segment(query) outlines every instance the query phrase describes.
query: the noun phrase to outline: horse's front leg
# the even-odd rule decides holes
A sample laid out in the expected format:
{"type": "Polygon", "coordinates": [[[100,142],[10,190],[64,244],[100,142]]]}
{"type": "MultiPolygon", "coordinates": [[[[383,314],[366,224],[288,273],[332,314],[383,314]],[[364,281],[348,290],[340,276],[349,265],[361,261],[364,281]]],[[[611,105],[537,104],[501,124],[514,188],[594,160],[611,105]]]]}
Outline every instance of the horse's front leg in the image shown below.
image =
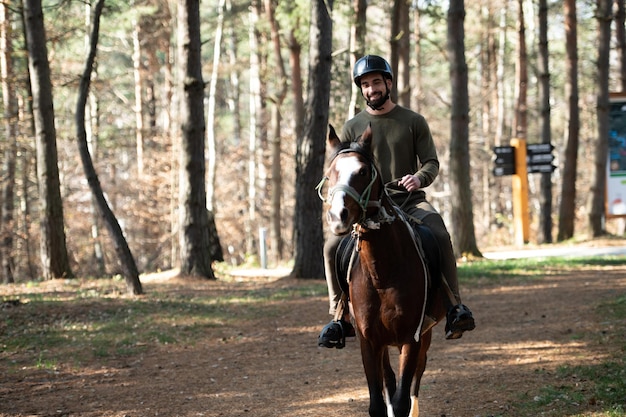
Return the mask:
{"type": "Polygon", "coordinates": [[[422,335],[419,346],[419,351],[417,357],[417,364],[415,372],[415,383],[413,387],[413,404],[410,417],[419,417],[419,411],[418,400],[421,380],[425,371],[427,363],[427,352],[430,346],[432,338],[432,328],[422,335]]]}
{"type": "Polygon", "coordinates": [[[384,382],[387,394],[390,402],[392,397],[396,394],[396,379],[394,371],[390,363],[389,348],[385,348],[383,356],[383,364],[384,382]]]}
{"type": "Polygon", "coordinates": [[[398,372],[399,382],[397,390],[391,401],[395,417],[405,417],[409,416],[412,404],[411,397],[411,388],[418,363],[418,355],[420,346],[417,342],[413,341],[410,343],[405,344],[401,347],[400,354],[400,360],[398,372]]]}
{"type": "Polygon", "coordinates": [[[387,410],[383,392],[383,356],[386,351],[386,347],[374,346],[362,337],[360,337],[361,351],[362,360],[367,381],[370,399],[369,412],[370,417],[388,417],[387,410]]]}

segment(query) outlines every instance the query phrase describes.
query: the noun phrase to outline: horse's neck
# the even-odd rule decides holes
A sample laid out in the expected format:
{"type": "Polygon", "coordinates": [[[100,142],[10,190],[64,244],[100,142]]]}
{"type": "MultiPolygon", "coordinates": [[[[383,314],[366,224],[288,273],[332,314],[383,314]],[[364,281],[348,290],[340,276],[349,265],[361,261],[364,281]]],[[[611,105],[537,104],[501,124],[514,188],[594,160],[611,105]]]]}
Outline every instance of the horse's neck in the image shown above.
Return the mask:
{"type": "Polygon", "coordinates": [[[397,259],[407,260],[420,255],[416,253],[417,247],[410,226],[399,208],[389,201],[383,199],[379,213],[374,214],[369,218],[362,222],[355,228],[356,250],[361,253],[360,260],[360,266],[367,277],[373,277],[377,280],[386,280],[405,264],[397,259]]]}
{"type": "Polygon", "coordinates": [[[381,225],[392,223],[396,220],[398,216],[388,196],[385,195],[380,199],[375,207],[370,207],[366,212],[365,218],[359,224],[367,230],[376,230],[380,229],[381,225]]]}

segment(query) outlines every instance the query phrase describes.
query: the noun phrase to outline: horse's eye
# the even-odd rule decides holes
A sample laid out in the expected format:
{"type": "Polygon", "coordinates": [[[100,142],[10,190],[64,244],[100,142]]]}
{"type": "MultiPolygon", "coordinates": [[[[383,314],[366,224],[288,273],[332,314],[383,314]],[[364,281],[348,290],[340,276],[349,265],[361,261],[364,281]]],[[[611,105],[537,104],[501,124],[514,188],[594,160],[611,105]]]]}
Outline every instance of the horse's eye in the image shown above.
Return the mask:
{"type": "Polygon", "coordinates": [[[362,176],[366,176],[367,174],[368,173],[366,168],[364,167],[362,167],[359,171],[359,175],[362,176]]]}

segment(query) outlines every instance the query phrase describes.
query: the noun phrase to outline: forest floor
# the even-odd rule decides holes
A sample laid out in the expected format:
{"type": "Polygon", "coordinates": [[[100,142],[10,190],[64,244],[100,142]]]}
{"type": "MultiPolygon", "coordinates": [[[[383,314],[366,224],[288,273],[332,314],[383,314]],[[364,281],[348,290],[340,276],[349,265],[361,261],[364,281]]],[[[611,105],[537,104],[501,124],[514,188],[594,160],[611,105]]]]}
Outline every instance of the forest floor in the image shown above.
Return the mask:
{"type": "MultiPolygon", "coordinates": [[[[31,351],[3,354],[0,346],[0,417],[50,416],[104,416],[127,417],[160,416],[231,416],[272,417],[367,416],[368,396],[357,341],[349,342],[343,350],[319,348],[316,343],[318,332],[329,319],[325,294],[269,300],[273,312],[235,321],[235,325],[209,327],[190,344],[156,343],[144,347],[139,355],[94,356],[77,366],[69,357],[50,366],[35,365],[37,355],[31,351]]],[[[626,293],[626,264],[586,268],[567,274],[552,273],[540,279],[510,283],[474,283],[462,289],[464,300],[475,312],[477,328],[455,341],[445,341],[443,325],[436,326],[420,397],[420,416],[453,417],[522,416],[531,415],[520,404],[539,400],[545,387],[566,385],[584,392],[586,385],[583,377],[561,377],[558,371],[561,366],[600,365],[616,357],[613,324],[605,322],[598,314],[597,306],[626,293]]],[[[148,277],[143,281],[146,293],[174,293],[180,296],[226,298],[241,289],[283,291],[301,286],[303,280],[277,276],[247,276],[242,275],[237,280],[190,281],[164,275],[148,277]]],[[[57,280],[33,289],[22,286],[0,286],[0,297],[12,297],[30,291],[63,293],[65,281],[57,280]]],[[[585,403],[578,404],[578,415],[592,416],[603,410],[590,393],[585,403]]],[[[4,321],[22,307],[0,311],[4,321]]],[[[559,408],[559,399],[544,410],[559,408]]]]}

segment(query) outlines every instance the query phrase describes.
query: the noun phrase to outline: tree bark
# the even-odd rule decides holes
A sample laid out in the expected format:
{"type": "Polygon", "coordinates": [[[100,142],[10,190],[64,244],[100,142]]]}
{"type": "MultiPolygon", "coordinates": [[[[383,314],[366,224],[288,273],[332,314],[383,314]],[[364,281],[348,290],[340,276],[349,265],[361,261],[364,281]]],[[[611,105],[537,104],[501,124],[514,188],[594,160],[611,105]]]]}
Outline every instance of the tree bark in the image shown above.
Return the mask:
{"type": "Polygon", "coordinates": [[[205,176],[206,172],[204,159],[205,151],[204,88],[202,76],[199,0],[178,0],[178,61],[180,78],[178,88],[181,99],[180,106],[181,128],[182,134],[180,158],[180,178],[179,199],[180,221],[180,273],[184,276],[197,276],[211,279],[215,278],[211,267],[209,221],[206,204],[205,176]]]}
{"type": "Polygon", "coordinates": [[[619,72],[620,87],[622,92],[626,92],[626,14],[626,0],[615,0],[616,6],[615,19],[616,29],[615,33],[617,48],[619,67],[619,72]]]}
{"type": "Polygon", "coordinates": [[[523,6],[524,0],[518,0],[518,45],[517,54],[516,77],[516,101],[514,124],[513,124],[515,138],[527,139],[527,89],[528,85],[527,56],[524,9],[523,6]]]}
{"type": "Polygon", "coordinates": [[[448,56],[450,64],[451,95],[452,99],[451,115],[450,158],[450,174],[451,194],[456,197],[452,199],[452,232],[454,248],[457,255],[465,255],[482,256],[477,247],[474,228],[471,186],[470,182],[469,121],[468,67],[465,59],[464,28],[465,9],[463,0],[451,0],[448,13],[448,56]]]}
{"type": "Polygon", "coordinates": [[[391,40],[390,44],[391,54],[391,64],[394,74],[392,94],[394,101],[405,107],[410,107],[411,84],[410,69],[410,45],[409,4],[407,0],[394,0],[392,11],[391,34],[391,40]]]}
{"type": "Polygon", "coordinates": [[[566,137],[566,144],[563,158],[561,192],[561,200],[559,208],[559,219],[557,237],[557,241],[563,241],[573,237],[576,211],[576,181],[578,156],[580,123],[578,87],[577,18],[575,0],[564,0],[564,9],[566,44],[566,75],[565,94],[568,110],[568,119],[566,137]]]}
{"type": "Polygon", "coordinates": [[[37,170],[40,201],[39,215],[41,232],[40,245],[43,278],[47,280],[64,277],[69,278],[73,276],[69,263],[64,226],[62,198],[61,200],[56,139],[56,132],[51,80],[41,0],[24,0],[25,26],[33,104],[33,113],[36,131],[37,159],[37,170]]]}
{"type": "Polygon", "coordinates": [[[323,232],[320,220],[322,216],[322,204],[314,190],[322,174],[324,162],[326,132],[328,127],[328,115],[330,96],[330,78],[332,59],[332,21],[331,17],[333,0],[313,0],[311,4],[309,59],[310,64],[304,133],[297,141],[296,154],[296,201],[294,225],[295,257],[292,275],[301,278],[320,278],[324,277],[323,256],[323,232]]]}
{"type": "Polygon", "coordinates": [[[596,16],[598,21],[597,34],[598,56],[597,60],[596,103],[597,135],[594,153],[594,162],[593,177],[590,193],[588,223],[592,237],[599,237],[606,233],[604,223],[605,209],[606,176],[608,149],[609,127],[609,95],[610,47],[612,12],[612,0],[597,0],[596,16]]]}
{"type": "Polygon", "coordinates": [[[3,105],[4,130],[6,143],[2,165],[2,199],[0,209],[0,256],[2,283],[14,283],[14,226],[15,208],[14,204],[16,175],[17,141],[17,125],[18,111],[12,62],[13,56],[11,23],[10,18],[10,11],[11,1],[7,1],[0,4],[0,71],[3,105]]]}
{"type": "Polygon", "coordinates": [[[143,115],[144,111],[143,88],[143,70],[141,40],[141,30],[139,13],[136,14],[131,23],[133,27],[132,31],[133,51],[132,55],[133,67],[135,103],[134,109],[135,117],[136,160],[137,164],[137,173],[139,178],[143,177],[144,163],[144,119],[143,115]]]}
{"type": "Polygon", "coordinates": [[[271,123],[272,133],[269,140],[271,151],[271,184],[270,233],[270,246],[275,262],[283,259],[283,241],[281,231],[281,207],[282,185],[281,155],[282,117],[281,107],[286,97],[288,89],[287,76],[281,52],[280,31],[280,26],[275,14],[275,2],[271,0],[265,0],[265,10],[270,26],[275,65],[277,72],[275,79],[274,94],[269,98],[272,106],[271,113],[271,123]]]}
{"type": "MultiPolygon", "coordinates": [[[[366,22],[367,0],[353,0],[353,8],[354,20],[351,25],[350,42],[350,68],[353,69],[357,60],[366,54],[365,48],[366,22]]],[[[350,78],[351,94],[350,103],[348,111],[348,118],[351,119],[359,110],[359,106],[361,95],[361,90],[352,82],[352,78],[350,78]]]]}
{"type": "Polygon", "coordinates": [[[423,98],[422,65],[422,49],[421,16],[419,7],[416,2],[413,12],[413,39],[415,59],[413,67],[413,77],[411,78],[413,86],[411,90],[411,108],[415,111],[419,113],[421,112],[421,107],[423,98]]]}
{"type": "Polygon", "coordinates": [[[506,122],[507,118],[505,112],[505,67],[507,63],[506,58],[507,32],[508,34],[507,17],[507,7],[502,7],[500,12],[499,35],[497,54],[496,84],[497,108],[497,118],[496,122],[494,143],[498,146],[504,143],[506,122]]]}
{"type": "MultiPolygon", "coordinates": [[[[87,148],[91,156],[93,164],[97,164],[99,125],[99,96],[90,92],[85,103],[85,121],[84,125],[86,134],[87,148]]],[[[92,195],[92,201],[90,206],[91,234],[93,242],[93,257],[95,266],[94,269],[97,276],[104,276],[106,272],[104,248],[101,241],[100,232],[100,218],[96,198],[92,195]]],[[[92,24],[93,7],[90,5],[85,8],[85,54],[89,55],[91,46],[90,41],[92,24]]],[[[95,61],[91,73],[91,77],[97,77],[97,65],[95,61]]]]}
{"type": "Polygon", "coordinates": [[[85,127],[85,111],[89,93],[90,80],[96,55],[99,32],[100,18],[106,0],[98,0],[93,12],[93,26],[90,41],[90,48],[84,71],[80,81],[76,112],[76,123],[78,147],[88,184],[93,195],[98,209],[112,237],[117,255],[121,265],[127,288],[128,294],[138,295],[143,293],[136,264],[131,252],[125,239],[121,228],[115,216],[111,210],[106,200],[89,152],[85,127]]]}
{"type": "Polygon", "coordinates": [[[215,30],[215,35],[211,76],[209,82],[209,90],[207,102],[207,146],[207,155],[206,160],[208,161],[207,174],[207,209],[212,212],[214,209],[216,169],[217,156],[215,134],[215,113],[216,93],[218,78],[218,72],[221,53],[221,45],[223,29],[225,0],[220,0],[217,9],[218,18],[215,30]]]}
{"type": "MultiPolygon", "coordinates": [[[[547,0],[539,0],[539,54],[538,58],[539,88],[541,142],[547,144],[551,144],[551,128],[550,81],[548,35],[548,9],[547,0]]],[[[541,173],[540,186],[540,202],[539,233],[538,237],[539,243],[552,243],[552,173],[541,173]]]]}
{"type": "Polygon", "coordinates": [[[259,19],[259,13],[258,0],[253,0],[249,12],[249,27],[248,29],[250,53],[249,90],[250,96],[249,107],[250,111],[249,126],[248,153],[248,191],[247,195],[248,207],[248,214],[244,224],[246,235],[246,253],[249,255],[256,253],[256,248],[255,227],[257,223],[257,180],[259,169],[257,165],[257,154],[259,151],[260,137],[260,132],[258,119],[261,117],[261,80],[260,59],[257,30],[256,26],[259,19]]]}

